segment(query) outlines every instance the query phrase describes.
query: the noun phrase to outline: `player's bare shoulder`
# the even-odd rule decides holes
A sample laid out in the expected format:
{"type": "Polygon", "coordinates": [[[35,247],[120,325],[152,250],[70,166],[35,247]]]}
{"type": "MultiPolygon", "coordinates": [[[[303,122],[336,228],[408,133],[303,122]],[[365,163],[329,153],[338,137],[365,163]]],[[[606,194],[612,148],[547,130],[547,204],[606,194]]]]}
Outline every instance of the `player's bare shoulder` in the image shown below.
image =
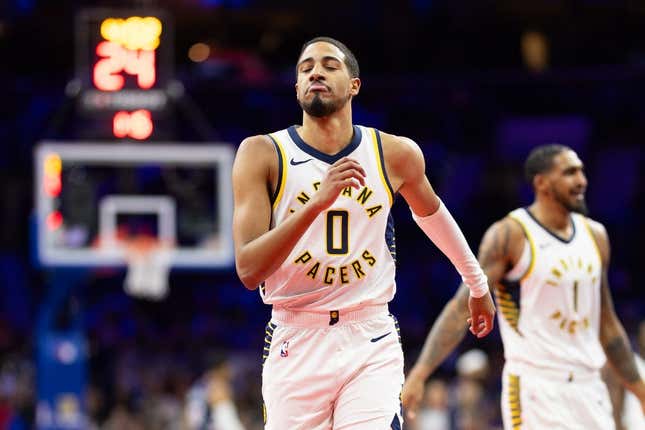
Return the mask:
{"type": "Polygon", "coordinates": [[[268,161],[271,159],[276,159],[276,151],[270,138],[266,135],[256,135],[245,138],[240,144],[237,151],[236,160],[245,160],[246,158],[255,159],[260,163],[263,161],[268,161]]]}
{"type": "Polygon", "coordinates": [[[255,135],[244,139],[239,146],[236,155],[233,170],[233,180],[238,179],[242,181],[250,176],[257,177],[266,177],[273,185],[277,181],[278,169],[278,155],[274,145],[269,136],[265,135],[255,135]]]}
{"type": "Polygon", "coordinates": [[[394,165],[403,165],[408,162],[410,162],[412,158],[419,158],[423,159],[423,154],[418,144],[411,139],[403,136],[399,136],[383,132],[380,132],[380,134],[385,160],[394,165]]]}
{"type": "Polygon", "coordinates": [[[512,267],[518,262],[526,245],[525,234],[521,225],[510,216],[506,216],[491,225],[485,233],[480,246],[480,261],[483,265],[493,261],[504,263],[506,267],[512,267]]]}
{"type": "Polygon", "coordinates": [[[383,132],[379,132],[383,151],[383,155],[388,175],[393,188],[396,191],[409,177],[423,175],[425,172],[425,163],[421,149],[412,139],[383,132]]]}

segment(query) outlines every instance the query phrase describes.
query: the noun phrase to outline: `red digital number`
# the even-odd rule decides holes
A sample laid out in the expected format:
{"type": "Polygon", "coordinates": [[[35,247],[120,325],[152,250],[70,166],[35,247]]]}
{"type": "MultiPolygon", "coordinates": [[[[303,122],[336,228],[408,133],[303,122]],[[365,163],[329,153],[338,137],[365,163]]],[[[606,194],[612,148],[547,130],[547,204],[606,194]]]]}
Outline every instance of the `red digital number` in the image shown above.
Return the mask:
{"type": "Polygon", "coordinates": [[[125,80],[121,73],[124,72],[137,78],[137,85],[143,89],[148,89],[155,85],[156,79],[155,50],[129,50],[114,42],[104,41],[97,45],[96,52],[101,59],[95,64],[93,71],[93,80],[95,87],[103,91],[116,91],[123,88],[125,80]]]}
{"type": "Polygon", "coordinates": [[[135,51],[127,50],[126,61],[124,69],[126,73],[137,76],[137,83],[140,88],[145,89],[149,89],[154,85],[156,80],[155,65],[155,51],[137,50],[135,51]]]}
{"type": "Polygon", "coordinates": [[[143,140],[149,137],[152,133],[154,128],[150,111],[141,109],[130,113],[126,111],[120,111],[116,113],[113,119],[113,132],[115,137],[121,138],[130,137],[139,140],[143,140]]]}

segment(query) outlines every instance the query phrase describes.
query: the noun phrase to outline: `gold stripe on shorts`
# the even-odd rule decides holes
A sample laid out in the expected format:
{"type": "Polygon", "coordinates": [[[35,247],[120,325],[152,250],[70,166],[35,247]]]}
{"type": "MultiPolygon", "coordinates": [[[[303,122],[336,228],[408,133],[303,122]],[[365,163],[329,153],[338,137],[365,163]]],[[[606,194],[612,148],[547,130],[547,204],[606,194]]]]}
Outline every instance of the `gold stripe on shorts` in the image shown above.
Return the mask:
{"type": "Polygon", "coordinates": [[[263,351],[262,356],[262,362],[263,366],[268,357],[272,341],[273,333],[277,326],[269,322],[265,328],[265,334],[263,351]]]}
{"type": "Polygon", "coordinates": [[[400,345],[402,345],[402,340],[400,326],[398,320],[394,315],[390,313],[389,316],[393,319],[395,326],[395,328],[397,332],[398,338],[400,345]]]}
{"type": "Polygon", "coordinates": [[[521,416],[520,384],[520,376],[511,374],[509,374],[508,391],[508,404],[510,411],[511,421],[511,425],[513,430],[521,430],[522,419],[521,416]]]}

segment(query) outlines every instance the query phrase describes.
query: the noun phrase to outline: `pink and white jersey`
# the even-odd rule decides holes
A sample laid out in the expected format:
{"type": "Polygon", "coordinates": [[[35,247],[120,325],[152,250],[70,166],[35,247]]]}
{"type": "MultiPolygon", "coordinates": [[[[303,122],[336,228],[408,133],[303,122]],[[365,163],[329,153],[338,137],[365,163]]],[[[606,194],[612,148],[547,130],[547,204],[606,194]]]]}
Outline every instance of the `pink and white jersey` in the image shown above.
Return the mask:
{"type": "Polygon", "coordinates": [[[572,214],[573,233],[569,241],[558,237],[541,225],[526,209],[520,208],[511,212],[509,216],[521,224],[527,239],[523,256],[495,292],[499,309],[499,323],[507,362],[517,361],[537,367],[571,371],[593,371],[602,367],[606,359],[599,338],[602,266],[599,251],[585,217],[579,214],[572,214]]]}
{"type": "Polygon", "coordinates": [[[279,184],[273,197],[272,228],[303,207],[316,192],[328,167],[341,158],[347,156],[359,162],[366,172],[365,185],[358,189],[349,187],[342,191],[333,205],[318,216],[300,239],[280,268],[261,284],[260,293],[264,302],[278,307],[313,312],[328,312],[332,310],[360,308],[365,305],[389,303],[395,293],[395,250],[393,225],[390,213],[393,197],[392,189],[386,176],[379,131],[361,126],[355,126],[351,142],[338,154],[331,156],[314,149],[301,139],[294,126],[287,129],[270,134],[279,156],[279,184]]]}

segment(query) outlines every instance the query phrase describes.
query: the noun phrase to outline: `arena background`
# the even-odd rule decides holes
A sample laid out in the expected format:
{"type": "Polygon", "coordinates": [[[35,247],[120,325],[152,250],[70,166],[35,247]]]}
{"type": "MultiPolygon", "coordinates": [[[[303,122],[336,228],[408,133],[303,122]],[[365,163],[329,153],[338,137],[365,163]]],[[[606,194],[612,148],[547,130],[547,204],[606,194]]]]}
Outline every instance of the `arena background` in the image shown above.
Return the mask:
{"type": "MultiPolygon", "coordinates": [[[[41,140],[124,142],[113,135],[112,118],[79,114],[69,87],[75,76],[76,14],[87,7],[165,11],[173,31],[171,80],[183,84],[185,94],[163,118],[154,119],[154,132],[142,142],[228,142],[235,148],[244,137],[277,130],[302,121],[294,95],[294,65],[303,41],[321,34],[343,40],[355,53],[361,66],[362,90],[353,102],[355,122],[413,138],[425,152],[429,177],[476,250],[485,228],[515,207],[530,203],[531,191],[522,178],[522,162],[532,146],[556,141],[575,148],[585,163],[589,181],[587,197],[591,216],[605,224],[612,240],[610,280],[618,313],[633,341],[645,310],[641,282],[645,215],[642,141],[645,129],[645,2],[625,0],[543,0],[538,2],[441,0],[308,2],[245,0],[79,1],[4,0],[0,6],[0,428],[36,428],[37,400],[56,392],[58,380],[42,381],[48,362],[38,353],[44,337],[51,332],[86,345],[69,377],[59,374],[61,387],[74,378],[82,400],[52,407],[70,418],[87,412],[88,424],[41,424],[40,428],[114,428],[174,429],[178,425],[187,390],[203,371],[203,358],[215,350],[227,354],[233,371],[232,388],[240,417],[248,429],[261,429],[260,361],[265,325],[271,310],[241,285],[233,269],[172,271],[168,298],[160,302],[134,298],[123,291],[125,270],[56,270],[37,264],[34,241],[34,149],[41,140]],[[51,292],[62,285],[71,287],[54,300],[51,292]]],[[[429,327],[458,285],[458,276],[447,261],[412,222],[406,205],[399,198],[393,210],[396,224],[399,289],[390,309],[400,319],[407,364],[415,360],[429,327]]],[[[481,342],[469,336],[438,372],[434,405],[451,419],[449,428],[500,429],[498,405],[502,350],[497,330],[481,342]],[[461,354],[474,348],[484,351],[488,368],[473,387],[460,385],[465,374],[481,370],[481,356],[471,353],[459,362],[461,354]]]]}

